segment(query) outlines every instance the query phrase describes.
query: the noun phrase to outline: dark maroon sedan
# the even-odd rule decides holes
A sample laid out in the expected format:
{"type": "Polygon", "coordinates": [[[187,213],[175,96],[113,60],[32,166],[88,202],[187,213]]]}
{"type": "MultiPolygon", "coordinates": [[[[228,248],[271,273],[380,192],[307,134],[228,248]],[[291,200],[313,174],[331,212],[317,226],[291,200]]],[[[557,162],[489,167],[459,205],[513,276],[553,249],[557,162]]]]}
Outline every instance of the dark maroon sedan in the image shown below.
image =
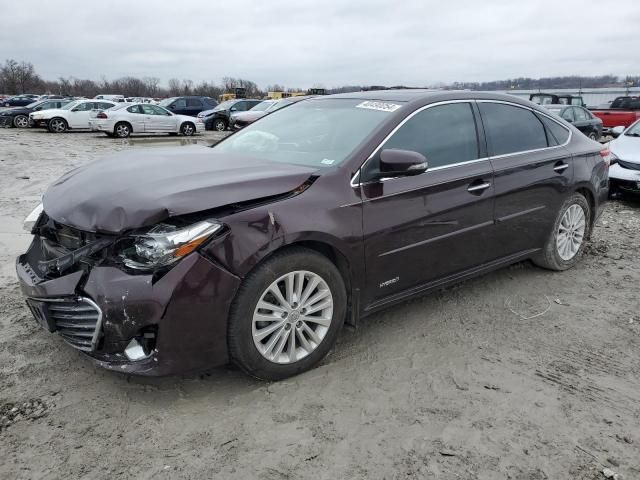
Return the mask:
{"type": "Polygon", "coordinates": [[[309,369],[327,355],[345,321],[353,324],[366,315],[404,300],[525,259],[552,270],[570,269],[578,260],[607,195],[609,157],[601,146],[537,105],[510,96],[470,92],[410,91],[393,90],[365,92],[314,98],[270,114],[209,149],[198,146],[123,152],[69,172],[50,186],[43,198],[44,208],[29,216],[34,243],[17,261],[17,272],[29,307],[38,322],[105,367],[123,372],[154,375],[209,368],[232,361],[257,378],[280,379],[309,369]]]}

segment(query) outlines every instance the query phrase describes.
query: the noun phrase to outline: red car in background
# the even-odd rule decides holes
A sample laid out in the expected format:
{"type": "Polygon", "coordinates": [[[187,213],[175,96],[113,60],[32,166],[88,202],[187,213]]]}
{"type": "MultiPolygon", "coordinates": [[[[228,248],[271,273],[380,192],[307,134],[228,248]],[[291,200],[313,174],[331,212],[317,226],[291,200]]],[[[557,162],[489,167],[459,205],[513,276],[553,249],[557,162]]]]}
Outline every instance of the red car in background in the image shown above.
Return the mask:
{"type": "Polygon", "coordinates": [[[622,126],[626,128],[630,126],[640,118],[640,97],[636,96],[623,96],[615,98],[608,109],[594,109],[590,110],[593,115],[601,119],[603,123],[603,135],[609,135],[612,129],[618,126],[622,126]]]}

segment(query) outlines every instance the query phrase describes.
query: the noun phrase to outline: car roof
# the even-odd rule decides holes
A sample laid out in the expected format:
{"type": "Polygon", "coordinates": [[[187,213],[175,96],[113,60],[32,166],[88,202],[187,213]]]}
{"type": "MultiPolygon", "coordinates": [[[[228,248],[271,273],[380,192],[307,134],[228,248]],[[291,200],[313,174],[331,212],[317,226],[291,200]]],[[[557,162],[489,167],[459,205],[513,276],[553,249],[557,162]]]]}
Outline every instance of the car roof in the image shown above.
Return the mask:
{"type": "Polygon", "coordinates": [[[394,101],[412,103],[417,102],[426,103],[430,102],[456,100],[493,100],[519,104],[530,107],[535,104],[526,99],[512,95],[494,92],[462,90],[441,90],[419,89],[392,89],[390,90],[375,90],[319,96],[308,99],[311,101],[316,101],[324,99],[355,99],[385,101],[394,101]]]}

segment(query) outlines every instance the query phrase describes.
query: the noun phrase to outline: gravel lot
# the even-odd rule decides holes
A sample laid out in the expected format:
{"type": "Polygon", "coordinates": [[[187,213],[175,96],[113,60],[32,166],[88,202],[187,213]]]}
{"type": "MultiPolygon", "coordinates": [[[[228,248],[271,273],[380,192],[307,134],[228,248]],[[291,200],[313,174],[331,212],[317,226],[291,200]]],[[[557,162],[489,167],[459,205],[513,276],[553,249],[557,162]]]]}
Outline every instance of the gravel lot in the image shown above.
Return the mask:
{"type": "MultiPolygon", "coordinates": [[[[600,479],[605,466],[629,479],[640,479],[640,203],[612,201],[598,224],[584,258],[577,268],[563,273],[550,273],[525,262],[370,317],[355,330],[345,329],[334,352],[317,369],[289,380],[271,384],[257,382],[229,366],[201,376],[143,379],[100,370],[60,339],[37,328],[21,298],[13,270],[13,259],[30,241],[21,229],[21,221],[38,202],[47,184],[65,171],[116,150],[182,143],[179,139],[153,137],[117,140],[89,133],[50,134],[43,131],[0,130],[0,419],[0,479],[72,478],[101,479],[125,478],[354,479],[434,478],[443,479],[600,479]]],[[[221,135],[207,133],[194,141],[212,144],[221,135]]]]}

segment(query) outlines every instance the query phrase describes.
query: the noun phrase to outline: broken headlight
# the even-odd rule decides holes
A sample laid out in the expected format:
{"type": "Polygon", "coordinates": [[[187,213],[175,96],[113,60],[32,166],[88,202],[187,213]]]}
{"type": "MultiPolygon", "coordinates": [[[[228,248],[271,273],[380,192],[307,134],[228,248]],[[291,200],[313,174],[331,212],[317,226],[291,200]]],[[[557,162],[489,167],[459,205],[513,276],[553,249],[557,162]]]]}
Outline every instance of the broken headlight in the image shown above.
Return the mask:
{"type": "Polygon", "coordinates": [[[130,268],[147,270],[170,265],[192,252],[223,227],[221,223],[210,220],[206,220],[184,227],[178,227],[167,224],[159,224],[152,228],[144,234],[133,236],[126,240],[124,245],[119,254],[124,265],[130,268]]]}

